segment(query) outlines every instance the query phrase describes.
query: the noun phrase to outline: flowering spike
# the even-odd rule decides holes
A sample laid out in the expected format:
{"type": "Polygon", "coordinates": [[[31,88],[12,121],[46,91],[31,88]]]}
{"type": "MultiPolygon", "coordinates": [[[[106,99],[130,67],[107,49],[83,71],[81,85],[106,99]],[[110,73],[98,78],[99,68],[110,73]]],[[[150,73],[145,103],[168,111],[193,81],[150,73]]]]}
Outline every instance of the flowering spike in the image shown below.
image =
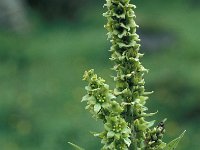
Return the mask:
{"type": "Polygon", "coordinates": [[[104,7],[107,7],[107,12],[102,15],[107,18],[108,22],[104,27],[108,30],[108,37],[112,45],[109,51],[111,52],[111,56],[110,60],[114,63],[114,67],[112,69],[117,73],[113,77],[115,84],[115,90],[110,90],[109,85],[105,84],[105,80],[95,74],[93,69],[85,72],[83,78],[89,84],[85,87],[87,94],[82,98],[82,102],[88,102],[86,107],[96,119],[101,119],[104,124],[104,131],[100,133],[94,133],[94,136],[101,138],[101,142],[103,145],[102,150],[162,150],[166,147],[176,147],[176,145],[182,136],[168,145],[162,141],[163,136],[165,132],[164,120],[156,126],[154,126],[155,121],[146,122],[146,118],[158,113],[147,113],[148,108],[145,105],[148,99],[148,95],[154,92],[146,92],[145,87],[144,74],[149,71],[141,64],[140,59],[144,54],[139,53],[140,47],[140,39],[136,32],[138,26],[135,22],[135,14],[133,10],[137,6],[130,4],[130,0],[106,0],[104,7]]]}

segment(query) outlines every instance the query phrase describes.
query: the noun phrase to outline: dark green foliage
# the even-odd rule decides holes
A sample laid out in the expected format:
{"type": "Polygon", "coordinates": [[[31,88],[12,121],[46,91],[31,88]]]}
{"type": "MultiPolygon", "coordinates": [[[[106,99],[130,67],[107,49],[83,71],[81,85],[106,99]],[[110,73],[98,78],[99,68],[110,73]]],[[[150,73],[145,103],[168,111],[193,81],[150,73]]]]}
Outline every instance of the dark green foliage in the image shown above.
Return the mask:
{"type": "Polygon", "coordinates": [[[64,19],[70,21],[74,21],[79,19],[80,11],[83,9],[85,9],[94,1],[90,0],[26,0],[33,10],[36,11],[43,17],[47,20],[49,21],[56,20],[64,19]]]}

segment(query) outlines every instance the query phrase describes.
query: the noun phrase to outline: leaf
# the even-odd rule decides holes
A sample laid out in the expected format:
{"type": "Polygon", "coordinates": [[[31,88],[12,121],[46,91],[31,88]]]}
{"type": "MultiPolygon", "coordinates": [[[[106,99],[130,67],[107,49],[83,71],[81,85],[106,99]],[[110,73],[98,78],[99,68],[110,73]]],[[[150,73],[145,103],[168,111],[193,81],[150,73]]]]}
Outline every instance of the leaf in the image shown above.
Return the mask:
{"type": "Polygon", "coordinates": [[[145,97],[147,95],[149,95],[155,92],[153,91],[149,92],[144,92],[145,97]]]}
{"type": "Polygon", "coordinates": [[[96,137],[103,138],[104,136],[104,132],[99,133],[90,131],[91,134],[96,137]]]}
{"type": "Polygon", "coordinates": [[[174,150],[177,146],[184,135],[186,131],[186,129],[179,137],[173,140],[169,143],[166,145],[166,147],[162,150],[174,150]]]}
{"type": "Polygon", "coordinates": [[[111,138],[114,137],[115,133],[113,131],[109,131],[107,134],[107,138],[111,138]]]}
{"type": "Polygon", "coordinates": [[[115,139],[119,140],[120,138],[120,134],[118,133],[115,134],[115,139]]]}
{"type": "Polygon", "coordinates": [[[84,95],[81,101],[81,102],[86,101],[88,101],[89,97],[89,95],[85,95],[85,97],[84,95]]]}
{"type": "Polygon", "coordinates": [[[113,94],[109,93],[108,93],[107,97],[111,100],[111,99],[115,99],[116,98],[113,94]]]}
{"type": "Polygon", "coordinates": [[[101,105],[97,103],[97,104],[94,105],[94,112],[97,113],[100,111],[101,107],[101,105]]]}
{"type": "Polygon", "coordinates": [[[148,123],[147,127],[149,128],[153,126],[155,122],[155,120],[149,122],[148,123]]]}
{"type": "Polygon", "coordinates": [[[75,150],[84,150],[84,149],[70,142],[67,143],[69,144],[73,147],[74,147],[75,150]]]}
{"type": "Polygon", "coordinates": [[[124,141],[128,146],[129,147],[131,143],[131,140],[128,138],[124,138],[124,141]]]}
{"type": "Polygon", "coordinates": [[[164,149],[162,148],[166,147],[166,143],[162,142],[159,146],[160,149],[164,149]]]}

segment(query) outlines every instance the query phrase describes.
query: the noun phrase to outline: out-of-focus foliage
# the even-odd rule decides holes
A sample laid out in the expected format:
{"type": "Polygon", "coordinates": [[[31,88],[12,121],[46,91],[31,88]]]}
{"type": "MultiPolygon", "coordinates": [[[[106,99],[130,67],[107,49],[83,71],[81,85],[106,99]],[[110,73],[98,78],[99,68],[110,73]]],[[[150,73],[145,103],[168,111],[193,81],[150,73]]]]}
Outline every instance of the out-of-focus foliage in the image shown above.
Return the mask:
{"type": "MultiPolygon", "coordinates": [[[[89,68],[93,68],[110,84],[112,79],[106,76],[112,72],[106,68],[112,67],[108,60],[110,55],[107,51],[110,46],[105,37],[106,32],[103,28],[102,24],[106,22],[101,15],[103,12],[102,8],[103,0],[101,4],[91,4],[92,7],[85,7],[76,21],[61,23],[48,24],[39,17],[36,10],[32,11],[28,14],[32,22],[33,32],[26,35],[16,35],[11,33],[5,32],[1,29],[0,34],[0,144],[2,150],[53,150],[57,149],[62,150],[70,150],[71,148],[66,141],[76,142],[88,150],[100,149],[100,144],[87,131],[101,131],[99,122],[94,123],[89,114],[84,111],[84,104],[80,103],[81,98],[84,94],[84,84],[81,80],[83,72],[89,68]]],[[[150,89],[155,91],[148,102],[149,107],[151,111],[159,110],[156,120],[160,120],[164,118],[168,118],[166,125],[167,131],[169,134],[165,141],[176,137],[182,131],[186,129],[187,131],[181,143],[177,149],[184,150],[191,149],[192,144],[192,150],[199,150],[200,120],[199,97],[200,85],[200,64],[199,37],[200,33],[199,26],[200,5],[195,0],[159,1],[161,0],[145,1],[136,0],[137,7],[136,11],[138,23],[141,27],[139,31],[145,46],[142,48],[146,58],[142,60],[145,66],[150,69],[150,73],[146,77],[147,90],[150,89]],[[150,45],[153,50],[148,50],[150,45]]]]}
{"type": "Polygon", "coordinates": [[[23,0],[1,0],[0,3],[0,28],[9,29],[10,29],[16,32],[22,32],[20,33],[27,31],[27,30],[29,26],[28,20],[26,14],[26,6],[24,2],[23,4],[23,0]]]}
{"type": "MultiPolygon", "coordinates": [[[[91,0],[55,0],[26,0],[30,6],[34,9],[35,9],[44,17],[49,20],[57,20],[62,18],[67,19],[72,21],[72,20],[76,19],[76,21],[79,17],[81,9],[85,9],[95,1],[91,0]]],[[[99,3],[97,0],[96,3],[99,3]]]]}

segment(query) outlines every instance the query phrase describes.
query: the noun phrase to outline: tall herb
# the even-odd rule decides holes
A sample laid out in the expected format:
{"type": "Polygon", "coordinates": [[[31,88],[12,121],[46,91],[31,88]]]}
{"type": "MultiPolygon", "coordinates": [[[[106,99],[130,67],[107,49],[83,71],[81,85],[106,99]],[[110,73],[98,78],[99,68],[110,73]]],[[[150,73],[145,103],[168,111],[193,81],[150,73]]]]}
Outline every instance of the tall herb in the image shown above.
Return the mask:
{"type": "MultiPolygon", "coordinates": [[[[107,19],[108,23],[104,26],[108,31],[108,37],[112,45],[110,49],[111,55],[110,59],[114,64],[113,70],[115,71],[115,76],[113,77],[115,84],[115,89],[111,90],[103,78],[99,77],[95,74],[93,69],[85,72],[83,78],[88,84],[86,87],[87,94],[83,97],[82,101],[86,101],[87,103],[86,109],[90,111],[94,118],[102,120],[104,125],[104,131],[100,133],[96,133],[93,135],[101,138],[101,142],[103,145],[102,150],[170,150],[175,149],[177,145],[184,133],[179,137],[168,144],[163,141],[163,136],[165,132],[165,119],[156,125],[154,125],[154,121],[147,121],[146,118],[156,114],[154,113],[147,113],[148,108],[145,105],[149,95],[153,92],[146,92],[145,87],[144,74],[149,71],[141,64],[140,59],[144,54],[139,53],[140,47],[139,41],[140,41],[139,37],[136,32],[138,26],[135,22],[135,15],[134,10],[137,6],[130,4],[130,0],[106,0],[106,4],[104,6],[107,8],[107,12],[103,14],[107,19]]],[[[71,144],[72,146],[76,146],[75,148],[79,148],[78,146],[71,144]]]]}

